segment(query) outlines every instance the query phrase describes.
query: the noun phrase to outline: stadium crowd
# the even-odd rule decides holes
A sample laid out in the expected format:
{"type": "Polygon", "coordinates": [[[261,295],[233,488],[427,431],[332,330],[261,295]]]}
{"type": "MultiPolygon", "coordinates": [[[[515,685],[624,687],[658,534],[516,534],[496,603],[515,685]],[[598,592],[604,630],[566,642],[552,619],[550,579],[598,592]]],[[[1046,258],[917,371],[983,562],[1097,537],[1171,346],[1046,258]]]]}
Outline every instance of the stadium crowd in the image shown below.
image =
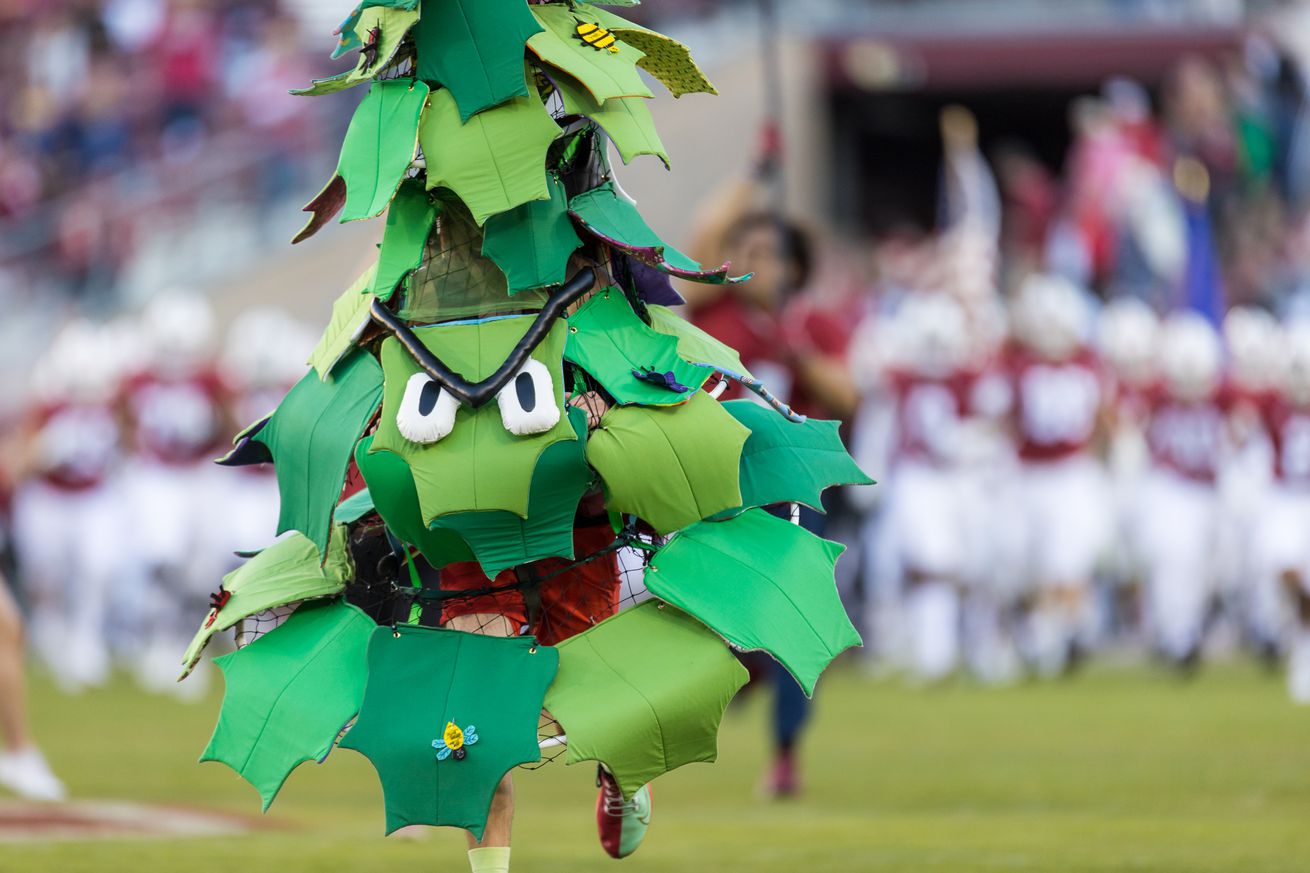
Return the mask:
{"type": "Polygon", "coordinates": [[[0,269],[12,285],[40,283],[103,306],[150,225],[196,210],[207,196],[238,194],[251,205],[267,205],[297,187],[304,154],[322,150],[322,108],[307,101],[262,99],[266,92],[246,86],[254,80],[283,91],[304,86],[323,69],[327,56],[321,44],[306,48],[297,22],[279,0],[214,3],[207,0],[19,0],[0,7],[0,73],[7,85],[0,97],[0,269]]]}

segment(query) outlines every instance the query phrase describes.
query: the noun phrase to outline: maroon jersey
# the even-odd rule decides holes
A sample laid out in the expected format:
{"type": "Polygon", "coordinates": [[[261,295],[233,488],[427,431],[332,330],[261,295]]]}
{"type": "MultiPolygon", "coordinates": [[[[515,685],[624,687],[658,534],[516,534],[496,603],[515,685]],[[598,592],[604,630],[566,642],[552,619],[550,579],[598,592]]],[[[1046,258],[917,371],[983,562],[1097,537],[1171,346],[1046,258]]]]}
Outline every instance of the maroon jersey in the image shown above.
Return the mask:
{"type": "Polygon", "coordinates": [[[1017,349],[1007,356],[1006,367],[1011,386],[1012,400],[1011,414],[1018,444],[1018,455],[1022,461],[1055,461],[1081,453],[1088,449],[1096,433],[1099,416],[1106,394],[1105,380],[1096,358],[1089,350],[1084,349],[1064,361],[1050,361],[1017,349]]]}
{"type": "Polygon", "coordinates": [[[1310,406],[1293,404],[1281,396],[1267,395],[1260,407],[1261,417],[1270,439],[1273,450],[1274,473],[1278,481],[1295,486],[1310,486],[1310,406]]]}
{"type": "Polygon", "coordinates": [[[62,490],[86,490],[101,484],[108,475],[118,456],[120,445],[120,429],[112,408],[109,404],[60,401],[41,406],[34,412],[32,426],[36,472],[43,481],[62,490]]]}
{"type": "Polygon", "coordinates": [[[1225,426],[1232,406],[1232,395],[1225,389],[1217,389],[1208,397],[1198,400],[1179,400],[1162,388],[1156,390],[1151,397],[1149,424],[1146,431],[1147,444],[1153,464],[1170,470],[1188,479],[1208,484],[1216,480],[1222,458],[1225,426]]]}
{"type": "Polygon", "coordinates": [[[141,455],[166,464],[186,465],[213,458],[222,451],[225,436],[223,411],[226,393],[220,377],[212,371],[202,371],[194,375],[172,379],[162,374],[142,373],[129,380],[124,389],[123,401],[132,429],[134,448],[141,455]]]}
{"type": "Polygon", "coordinates": [[[972,414],[973,394],[979,378],[976,374],[960,371],[941,377],[935,377],[903,371],[892,371],[888,376],[889,386],[894,396],[897,439],[895,457],[897,461],[909,460],[934,464],[944,464],[951,461],[960,423],[972,414]]]}

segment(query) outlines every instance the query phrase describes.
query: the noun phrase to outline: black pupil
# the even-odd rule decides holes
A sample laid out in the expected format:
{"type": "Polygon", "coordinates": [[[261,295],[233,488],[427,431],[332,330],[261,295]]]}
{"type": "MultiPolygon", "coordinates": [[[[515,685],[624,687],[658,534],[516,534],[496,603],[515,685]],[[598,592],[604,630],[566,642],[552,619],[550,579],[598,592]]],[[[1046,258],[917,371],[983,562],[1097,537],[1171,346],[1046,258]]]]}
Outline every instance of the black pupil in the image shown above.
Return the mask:
{"type": "Polygon", "coordinates": [[[536,391],[535,384],[530,374],[522,371],[515,379],[515,389],[519,404],[523,412],[528,413],[532,412],[536,403],[536,391]]]}
{"type": "Polygon", "coordinates": [[[435,406],[440,395],[441,388],[439,384],[434,381],[427,381],[423,387],[418,402],[418,410],[421,415],[426,416],[431,413],[435,406]]]}

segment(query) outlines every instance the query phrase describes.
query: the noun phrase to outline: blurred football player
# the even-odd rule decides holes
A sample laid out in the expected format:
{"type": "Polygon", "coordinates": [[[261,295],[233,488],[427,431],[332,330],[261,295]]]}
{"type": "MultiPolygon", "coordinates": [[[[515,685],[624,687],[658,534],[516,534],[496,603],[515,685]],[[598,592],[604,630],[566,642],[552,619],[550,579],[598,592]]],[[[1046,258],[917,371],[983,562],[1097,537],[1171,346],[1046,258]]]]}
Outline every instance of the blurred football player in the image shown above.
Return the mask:
{"type": "Polygon", "coordinates": [[[1191,669],[1198,663],[1208,610],[1215,590],[1218,523],[1217,478],[1227,450],[1226,426],[1230,402],[1222,383],[1222,351],[1219,336],[1209,322],[1194,312],[1172,314],[1163,324],[1160,340],[1161,383],[1150,404],[1147,438],[1151,461],[1136,527],[1147,580],[1145,606],[1154,644],[1161,654],[1180,668],[1191,669]]]}
{"type": "Polygon", "coordinates": [[[894,318],[899,341],[895,364],[887,373],[887,389],[895,402],[895,438],[888,497],[889,537],[902,578],[906,661],[913,674],[922,681],[937,681],[956,669],[960,654],[960,590],[970,558],[966,551],[968,513],[959,498],[959,460],[965,420],[970,416],[975,377],[964,369],[969,349],[966,315],[959,303],[946,294],[920,294],[908,295],[894,318]]]}
{"type": "Polygon", "coordinates": [[[1236,306],[1226,314],[1221,329],[1228,362],[1226,388],[1231,406],[1229,424],[1233,451],[1219,474],[1220,522],[1219,583],[1226,611],[1241,623],[1257,653],[1271,666],[1278,664],[1281,635],[1277,627],[1283,599],[1276,583],[1260,568],[1257,541],[1276,463],[1269,431],[1262,420],[1262,411],[1279,394],[1284,347],[1281,326],[1268,311],[1252,306],[1236,306]]]}
{"type": "Polygon", "coordinates": [[[121,436],[114,404],[115,372],[102,328],[80,319],[65,327],[35,368],[34,404],[24,428],[14,509],[14,534],[17,557],[31,611],[31,635],[37,651],[62,687],[71,691],[105,682],[110,667],[106,641],[106,611],[110,586],[117,578],[124,561],[122,496],[116,480],[116,466],[120,460],[121,436]]]}
{"type": "Polygon", "coordinates": [[[1113,379],[1112,401],[1109,406],[1108,427],[1109,441],[1107,458],[1112,490],[1114,524],[1111,567],[1119,602],[1117,617],[1122,624],[1132,628],[1139,599],[1138,590],[1144,571],[1133,543],[1139,503],[1149,463],[1145,434],[1151,399],[1157,383],[1159,319],[1153,310],[1139,298],[1121,297],[1107,304],[1097,320],[1098,350],[1113,379]]]}
{"type": "Polygon", "coordinates": [[[1104,469],[1092,452],[1107,398],[1106,380],[1089,342],[1094,315],[1084,293],[1075,284],[1056,275],[1036,274],[1024,281],[1014,305],[1015,346],[1007,362],[1011,392],[1010,419],[1018,445],[1020,498],[1022,502],[1023,564],[1031,603],[1023,645],[1032,667],[1042,675],[1054,675],[1068,668],[1090,626],[1091,584],[1095,565],[1108,542],[1110,505],[1104,469]]]}
{"type": "Polygon", "coordinates": [[[190,601],[201,601],[212,586],[212,577],[198,557],[203,555],[204,533],[215,500],[216,475],[211,462],[222,450],[225,437],[232,429],[225,417],[225,390],[213,360],[215,340],[214,317],[208,302],[197,294],[173,291],[153,300],[144,313],[149,359],[125,384],[121,400],[129,432],[131,457],[127,470],[137,574],[144,589],[138,627],[138,678],[147,689],[173,691],[186,686],[175,683],[174,650],[190,631],[183,619],[190,601]]]}
{"type": "Polygon", "coordinates": [[[1014,333],[1017,341],[1006,365],[1012,393],[1010,414],[1020,463],[1019,486],[1022,505],[1023,559],[1031,604],[1025,644],[1027,658],[1040,675],[1061,673],[1077,654],[1090,625],[1092,574],[1108,540],[1110,508],[1104,469],[1092,450],[1108,394],[1098,360],[1088,344],[1094,314],[1082,290],[1060,276],[1037,274],[1024,281],[1014,305],[1014,333]]]}
{"type": "Polygon", "coordinates": [[[1274,483],[1260,519],[1257,552],[1264,600],[1264,631],[1273,638],[1285,637],[1288,661],[1288,686],[1292,699],[1299,703],[1310,703],[1310,534],[1310,420],[1310,322],[1300,321],[1288,326],[1285,368],[1281,382],[1282,391],[1266,396],[1262,417],[1273,446],[1274,483]],[[1291,609],[1280,608],[1290,602],[1291,609]]]}

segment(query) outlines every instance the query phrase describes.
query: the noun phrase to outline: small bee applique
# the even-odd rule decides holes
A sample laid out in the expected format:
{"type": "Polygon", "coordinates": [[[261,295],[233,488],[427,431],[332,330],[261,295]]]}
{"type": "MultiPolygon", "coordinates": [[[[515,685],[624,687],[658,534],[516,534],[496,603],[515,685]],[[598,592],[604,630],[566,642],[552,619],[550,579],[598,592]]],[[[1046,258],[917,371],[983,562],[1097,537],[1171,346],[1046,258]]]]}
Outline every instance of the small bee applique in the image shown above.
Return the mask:
{"type": "Polygon", "coordinates": [[[576,36],[586,44],[597,50],[607,50],[612,53],[618,53],[619,49],[616,38],[611,32],[597,24],[587,22],[577,19],[576,36]]]}
{"type": "Polygon", "coordinates": [[[475,726],[470,725],[461,730],[452,720],[446,726],[441,737],[432,741],[432,747],[437,750],[436,757],[438,761],[443,761],[453,756],[455,760],[463,760],[467,754],[467,747],[478,742],[475,726]]]}

